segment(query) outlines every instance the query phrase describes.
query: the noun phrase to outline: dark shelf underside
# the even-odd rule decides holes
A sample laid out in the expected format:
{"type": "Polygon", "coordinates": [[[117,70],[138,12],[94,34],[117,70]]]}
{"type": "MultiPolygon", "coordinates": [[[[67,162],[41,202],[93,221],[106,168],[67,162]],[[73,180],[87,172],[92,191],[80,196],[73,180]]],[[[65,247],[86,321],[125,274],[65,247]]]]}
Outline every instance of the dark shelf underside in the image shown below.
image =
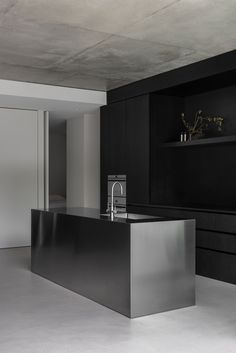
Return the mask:
{"type": "Polygon", "coordinates": [[[200,146],[218,144],[222,144],[235,143],[236,141],[236,135],[232,135],[230,136],[226,136],[207,138],[197,139],[195,140],[183,142],[178,141],[176,142],[170,142],[164,143],[159,146],[162,148],[185,147],[200,146]]]}

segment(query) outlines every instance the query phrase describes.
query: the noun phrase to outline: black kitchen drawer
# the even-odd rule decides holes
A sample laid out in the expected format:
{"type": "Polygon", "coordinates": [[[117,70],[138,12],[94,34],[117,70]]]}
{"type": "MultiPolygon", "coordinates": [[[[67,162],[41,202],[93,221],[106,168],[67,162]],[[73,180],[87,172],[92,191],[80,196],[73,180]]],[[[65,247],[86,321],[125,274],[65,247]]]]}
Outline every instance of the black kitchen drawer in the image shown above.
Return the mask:
{"type": "Polygon", "coordinates": [[[218,280],[228,282],[236,285],[236,256],[233,254],[229,254],[212,250],[203,249],[198,247],[196,250],[196,273],[199,275],[212,278],[218,280]]]}
{"type": "Polygon", "coordinates": [[[196,246],[198,247],[210,249],[225,252],[236,254],[236,236],[235,234],[231,234],[215,232],[203,230],[197,230],[196,235],[196,246]]]}
{"type": "Polygon", "coordinates": [[[188,218],[196,219],[196,227],[201,229],[210,230],[218,232],[236,233],[236,214],[231,214],[217,213],[206,211],[199,211],[176,208],[156,206],[154,205],[136,205],[128,205],[130,210],[130,211],[154,215],[167,216],[181,218],[188,218]]]}

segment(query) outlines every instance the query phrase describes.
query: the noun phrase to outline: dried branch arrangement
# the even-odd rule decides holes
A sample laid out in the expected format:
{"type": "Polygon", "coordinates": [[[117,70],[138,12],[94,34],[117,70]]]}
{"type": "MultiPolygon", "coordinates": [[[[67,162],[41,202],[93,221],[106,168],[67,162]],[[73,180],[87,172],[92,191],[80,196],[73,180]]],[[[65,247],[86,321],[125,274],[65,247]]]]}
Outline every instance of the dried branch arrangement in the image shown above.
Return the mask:
{"type": "Polygon", "coordinates": [[[224,122],[224,118],[219,116],[214,117],[206,116],[204,117],[202,114],[202,110],[198,110],[195,115],[195,117],[193,123],[188,122],[185,117],[185,113],[181,113],[181,118],[184,126],[189,136],[188,140],[191,140],[193,135],[194,136],[202,137],[204,133],[209,127],[212,124],[216,126],[218,131],[222,131],[222,127],[224,122]]]}

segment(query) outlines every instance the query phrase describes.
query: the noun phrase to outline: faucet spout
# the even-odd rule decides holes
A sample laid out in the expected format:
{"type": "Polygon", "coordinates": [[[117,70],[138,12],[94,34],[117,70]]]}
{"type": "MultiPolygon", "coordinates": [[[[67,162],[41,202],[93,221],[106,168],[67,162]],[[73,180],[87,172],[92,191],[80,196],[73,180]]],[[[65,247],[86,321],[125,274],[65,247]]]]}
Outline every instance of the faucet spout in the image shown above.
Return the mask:
{"type": "Polygon", "coordinates": [[[123,195],[123,187],[121,183],[117,181],[113,183],[111,190],[111,212],[110,210],[111,216],[112,221],[114,218],[114,214],[117,212],[114,209],[114,189],[116,185],[119,185],[120,187],[120,194],[123,195]]]}

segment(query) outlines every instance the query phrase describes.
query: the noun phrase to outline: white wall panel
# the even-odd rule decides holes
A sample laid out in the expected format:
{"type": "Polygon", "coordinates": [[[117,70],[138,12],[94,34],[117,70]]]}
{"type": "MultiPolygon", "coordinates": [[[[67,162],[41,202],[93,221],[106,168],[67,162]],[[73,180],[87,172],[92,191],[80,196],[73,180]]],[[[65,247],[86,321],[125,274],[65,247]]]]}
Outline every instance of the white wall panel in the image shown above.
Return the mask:
{"type": "Polygon", "coordinates": [[[39,117],[37,111],[9,109],[0,109],[0,248],[8,247],[25,246],[30,245],[30,212],[31,208],[37,208],[39,204],[39,199],[42,207],[44,202],[43,198],[40,199],[40,194],[44,188],[42,177],[44,174],[43,156],[42,151],[44,147],[43,138],[43,125],[41,129],[43,115],[39,117]],[[40,181],[40,189],[38,186],[40,181]]]}
{"type": "Polygon", "coordinates": [[[73,207],[81,207],[100,208],[100,118],[99,111],[93,114],[85,114],[77,118],[67,120],[67,205],[73,207]]]}
{"type": "Polygon", "coordinates": [[[76,118],[67,120],[67,181],[66,179],[67,188],[66,192],[67,198],[67,205],[70,207],[84,207],[84,150],[84,120],[83,116],[76,118]]]}
{"type": "Polygon", "coordinates": [[[100,208],[100,116],[99,112],[96,114],[85,114],[84,117],[84,188],[85,192],[84,197],[84,207],[100,208]]]}

